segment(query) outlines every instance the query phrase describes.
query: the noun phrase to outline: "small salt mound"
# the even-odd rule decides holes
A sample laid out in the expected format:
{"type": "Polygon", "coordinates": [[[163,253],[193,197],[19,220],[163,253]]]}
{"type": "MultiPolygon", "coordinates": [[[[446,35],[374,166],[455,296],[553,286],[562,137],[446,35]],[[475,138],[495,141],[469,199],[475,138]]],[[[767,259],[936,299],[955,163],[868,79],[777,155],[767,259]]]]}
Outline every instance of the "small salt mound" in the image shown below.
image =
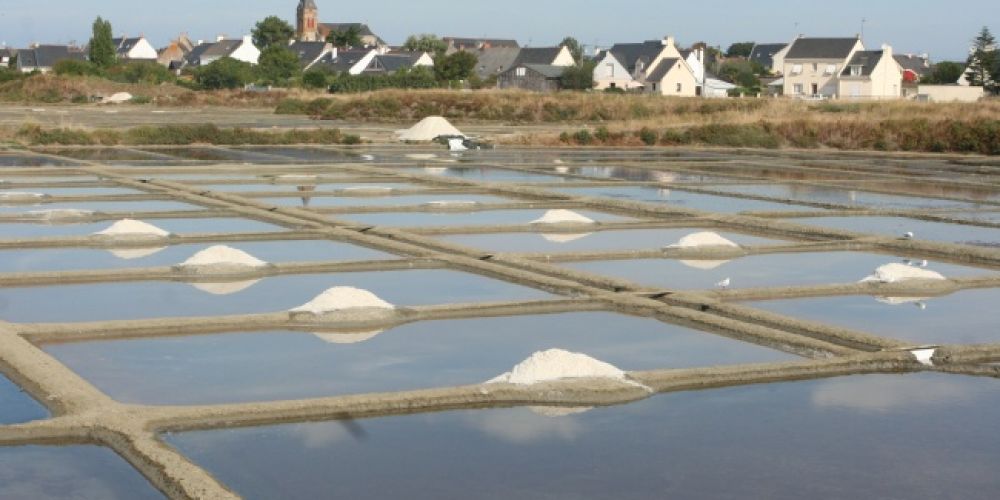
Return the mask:
{"type": "Polygon", "coordinates": [[[29,211],[24,214],[30,218],[48,221],[70,220],[86,218],[93,216],[95,211],[76,209],[53,209],[51,210],[29,211]]]}
{"type": "Polygon", "coordinates": [[[137,236],[140,237],[168,237],[171,233],[155,226],[141,221],[130,219],[124,219],[115,223],[107,229],[93,234],[100,236],[121,237],[137,236]]]}
{"type": "Polygon", "coordinates": [[[714,270],[730,262],[729,260],[678,260],[681,264],[690,268],[701,270],[714,270]]]}
{"type": "Polygon", "coordinates": [[[190,283],[191,286],[203,292],[218,296],[231,295],[241,292],[253,286],[262,280],[250,280],[234,282],[212,283],[190,283]]]}
{"type": "Polygon", "coordinates": [[[859,281],[862,283],[874,282],[883,283],[894,283],[912,280],[947,280],[944,276],[936,272],[920,268],[897,263],[893,263],[882,266],[875,270],[874,274],[859,281]]]}
{"type": "Polygon", "coordinates": [[[739,248],[739,245],[729,240],[714,232],[701,232],[686,236],[677,243],[666,248],[693,248],[716,247],[726,247],[739,248]]]}
{"type": "Polygon", "coordinates": [[[268,263],[258,259],[247,253],[224,245],[216,245],[199,252],[179,265],[183,267],[229,266],[249,267],[253,268],[266,267],[268,263]]]}
{"type": "Polygon", "coordinates": [[[145,248],[136,248],[114,249],[107,250],[110,253],[121,260],[133,260],[151,256],[164,250],[168,247],[149,247],[145,248]]]}
{"type": "Polygon", "coordinates": [[[40,193],[22,192],[15,192],[0,192],[0,202],[4,201],[11,202],[36,201],[50,197],[48,195],[40,193]]]}
{"type": "Polygon", "coordinates": [[[595,224],[596,221],[573,211],[561,209],[557,209],[548,211],[540,218],[531,222],[531,224],[595,224]]]}
{"type": "Polygon", "coordinates": [[[308,303],[290,310],[293,313],[310,313],[316,315],[320,315],[338,311],[361,309],[371,309],[394,310],[395,306],[381,299],[371,292],[351,287],[335,287],[324,292],[308,303]]]}
{"type": "Polygon", "coordinates": [[[422,120],[409,129],[398,132],[398,137],[400,141],[431,141],[441,136],[464,136],[464,134],[456,128],[447,120],[440,116],[430,116],[422,120]]]}
{"type": "Polygon", "coordinates": [[[555,170],[556,172],[562,174],[566,174],[570,172],[570,171],[569,167],[561,166],[560,167],[556,167],[555,170]]]}
{"type": "Polygon", "coordinates": [[[616,380],[629,384],[640,385],[628,379],[626,373],[614,366],[583,354],[574,353],[558,349],[553,349],[547,351],[537,352],[508,372],[487,382],[487,384],[498,384],[503,383],[519,385],[531,385],[547,382],[568,379],[593,378],[616,380]]]}
{"type": "Polygon", "coordinates": [[[112,104],[119,104],[124,103],[129,101],[133,98],[132,94],[125,92],[118,92],[104,99],[104,102],[112,104]]]}
{"type": "Polygon", "coordinates": [[[580,234],[541,234],[540,236],[547,241],[558,244],[565,244],[591,236],[594,233],[584,233],[580,234]]]}
{"type": "Polygon", "coordinates": [[[359,344],[372,339],[384,332],[384,330],[378,330],[366,332],[347,332],[325,333],[313,333],[314,336],[327,343],[332,344],[344,345],[359,344]]]}

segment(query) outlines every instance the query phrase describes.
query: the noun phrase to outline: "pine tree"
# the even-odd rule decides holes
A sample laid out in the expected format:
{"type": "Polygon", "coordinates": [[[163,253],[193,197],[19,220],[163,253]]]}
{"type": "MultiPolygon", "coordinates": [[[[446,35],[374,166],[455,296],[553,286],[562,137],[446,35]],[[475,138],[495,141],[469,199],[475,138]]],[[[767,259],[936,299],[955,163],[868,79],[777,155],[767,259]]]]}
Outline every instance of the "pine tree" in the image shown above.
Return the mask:
{"type": "Polygon", "coordinates": [[[113,42],[112,27],[110,22],[99,17],[94,21],[92,30],[93,34],[89,44],[89,60],[98,67],[105,68],[112,66],[116,63],[117,55],[117,51],[113,42]]]}
{"type": "Polygon", "coordinates": [[[975,38],[973,48],[967,62],[966,76],[972,86],[982,86],[988,89],[993,89],[997,83],[995,78],[1000,68],[1000,53],[997,49],[995,38],[987,27],[983,27],[979,35],[975,38]]]}

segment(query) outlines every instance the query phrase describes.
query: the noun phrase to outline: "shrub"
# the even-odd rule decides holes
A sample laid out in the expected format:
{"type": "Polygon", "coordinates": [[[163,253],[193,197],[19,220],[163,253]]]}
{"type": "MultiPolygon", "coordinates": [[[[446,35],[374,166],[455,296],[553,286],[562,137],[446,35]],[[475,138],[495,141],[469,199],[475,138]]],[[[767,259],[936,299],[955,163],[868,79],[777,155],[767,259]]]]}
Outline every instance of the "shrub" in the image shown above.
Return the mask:
{"type": "Polygon", "coordinates": [[[53,72],[58,75],[77,76],[98,76],[102,74],[102,69],[91,62],[69,59],[56,62],[53,66],[53,72]]]}
{"type": "Polygon", "coordinates": [[[280,101],[276,107],[275,114],[296,115],[306,114],[306,102],[300,99],[291,98],[287,98],[280,101]]]}
{"type": "Polygon", "coordinates": [[[328,86],[327,82],[329,74],[325,71],[319,70],[309,70],[304,73],[301,80],[303,87],[313,89],[324,89],[328,86]]]}
{"type": "Polygon", "coordinates": [[[115,81],[127,83],[142,84],[152,84],[156,85],[175,81],[175,76],[171,73],[169,69],[153,61],[136,61],[110,68],[107,72],[108,78],[115,81]]]}
{"type": "Polygon", "coordinates": [[[593,137],[589,130],[583,129],[573,134],[573,139],[577,144],[582,145],[588,145],[592,143],[594,138],[593,137]]]}
{"type": "Polygon", "coordinates": [[[648,146],[654,146],[658,141],[659,137],[656,131],[648,127],[644,127],[636,134],[642,142],[648,146]]]}
{"type": "Polygon", "coordinates": [[[195,82],[203,89],[233,89],[242,87],[251,82],[253,78],[253,72],[251,64],[226,57],[198,69],[194,73],[195,82]]]}

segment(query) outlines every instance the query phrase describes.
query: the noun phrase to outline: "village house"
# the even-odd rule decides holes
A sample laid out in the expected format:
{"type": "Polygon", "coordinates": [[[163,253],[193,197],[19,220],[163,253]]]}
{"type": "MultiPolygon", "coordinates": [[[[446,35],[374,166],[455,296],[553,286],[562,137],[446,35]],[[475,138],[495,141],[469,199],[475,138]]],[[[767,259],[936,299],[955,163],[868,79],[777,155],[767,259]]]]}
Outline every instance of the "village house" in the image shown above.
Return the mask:
{"type": "Polygon", "coordinates": [[[325,59],[335,59],[337,56],[337,48],[331,44],[323,41],[303,41],[295,40],[290,43],[288,49],[299,58],[300,67],[304,71],[308,71],[325,59]]]}
{"type": "Polygon", "coordinates": [[[865,50],[860,37],[848,38],[809,38],[801,37],[792,42],[784,59],[783,95],[794,97],[837,98],[840,94],[840,76],[856,52],[865,50]]]}
{"type": "Polygon", "coordinates": [[[50,72],[58,61],[68,60],[87,61],[87,55],[81,48],[62,45],[37,45],[30,48],[17,50],[16,61],[16,70],[23,73],[30,73],[36,71],[44,73],[50,72]]]}
{"type": "Polygon", "coordinates": [[[748,59],[752,63],[757,64],[764,68],[767,72],[773,75],[783,74],[784,68],[784,61],[791,44],[781,43],[769,43],[767,44],[755,44],[748,59]]]}
{"type": "Polygon", "coordinates": [[[144,36],[140,35],[139,37],[130,38],[126,37],[114,38],[112,41],[116,48],[116,52],[117,56],[120,61],[155,61],[159,58],[156,50],[144,36]]]}
{"type": "Polygon", "coordinates": [[[353,48],[387,48],[387,43],[374,33],[366,23],[325,23],[319,22],[318,8],[314,0],[300,0],[296,12],[296,39],[305,42],[313,42],[326,41],[330,34],[336,32],[345,32],[353,29],[358,32],[362,46],[353,48]]]}
{"type": "Polygon", "coordinates": [[[200,43],[186,56],[186,65],[195,67],[207,65],[226,57],[256,65],[261,52],[254,44],[250,35],[246,35],[240,39],[226,39],[222,36],[218,37],[215,43],[200,43]]]}
{"type": "Polygon", "coordinates": [[[903,78],[904,84],[913,83],[918,83],[924,77],[930,75],[932,68],[930,58],[928,54],[915,55],[911,54],[898,54],[893,56],[896,61],[903,70],[903,78]]]}
{"type": "Polygon", "coordinates": [[[400,51],[384,54],[377,54],[372,60],[367,68],[363,71],[364,73],[387,74],[392,74],[402,70],[409,70],[418,67],[433,68],[434,64],[433,58],[427,52],[407,52],[400,51]]]}
{"type": "Polygon", "coordinates": [[[182,34],[177,38],[171,41],[169,45],[158,52],[157,61],[160,64],[174,70],[180,69],[185,63],[186,57],[194,50],[194,45],[186,35],[182,34]]]}
{"type": "Polygon", "coordinates": [[[519,49],[521,45],[515,40],[503,39],[470,38],[454,37],[443,37],[442,39],[447,45],[446,55],[459,51],[469,51],[498,48],[513,49],[519,49]]]}
{"type": "Polygon", "coordinates": [[[344,73],[352,75],[360,75],[373,64],[374,59],[379,55],[379,51],[373,48],[368,49],[348,50],[336,50],[323,56],[312,68],[321,69],[331,73],[344,73]]]}
{"type": "Polygon", "coordinates": [[[496,77],[519,65],[531,65],[554,66],[563,68],[575,65],[576,61],[567,47],[545,47],[523,48],[499,47],[497,48],[486,48],[472,51],[477,57],[476,73],[479,78],[485,80],[496,77]]]}
{"type": "Polygon", "coordinates": [[[500,74],[497,81],[497,87],[501,89],[519,89],[538,92],[553,92],[561,89],[561,76],[567,67],[554,65],[525,63],[515,66],[500,74]]]}
{"type": "Polygon", "coordinates": [[[857,50],[840,74],[839,85],[837,95],[843,99],[866,100],[889,100],[902,98],[903,70],[894,57],[892,48],[888,45],[883,45],[882,50],[876,51],[857,50]]]}
{"type": "Polygon", "coordinates": [[[5,48],[0,48],[0,67],[5,68],[9,66],[16,56],[16,50],[3,47],[5,48]]]}
{"type": "MultiPolygon", "coordinates": [[[[687,61],[691,54],[683,55],[677,48],[673,37],[668,37],[663,40],[618,44],[597,55],[597,63],[594,73],[595,88],[602,90],[610,88],[619,88],[624,90],[641,89],[645,92],[663,95],[686,96],[698,96],[699,83],[694,71],[687,61]]],[[[695,60],[700,57],[695,53],[695,60]]]]}

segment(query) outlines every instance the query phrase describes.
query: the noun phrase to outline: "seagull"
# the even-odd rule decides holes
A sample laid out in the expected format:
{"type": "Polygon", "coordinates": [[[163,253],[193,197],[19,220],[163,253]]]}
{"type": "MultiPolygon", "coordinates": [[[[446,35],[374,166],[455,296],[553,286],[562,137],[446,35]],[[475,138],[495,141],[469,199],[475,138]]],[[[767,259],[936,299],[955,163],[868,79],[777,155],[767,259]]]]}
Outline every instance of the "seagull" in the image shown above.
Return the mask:
{"type": "Polygon", "coordinates": [[[903,234],[903,238],[907,240],[911,240],[915,238],[915,234],[912,232],[907,232],[903,234]]]}
{"type": "Polygon", "coordinates": [[[731,284],[731,278],[727,278],[723,280],[716,284],[716,287],[720,288],[724,290],[729,288],[731,284]]]}
{"type": "Polygon", "coordinates": [[[929,266],[929,262],[926,260],[922,260],[919,265],[922,268],[926,268],[929,266]]]}
{"type": "Polygon", "coordinates": [[[364,154],[360,156],[361,159],[367,161],[374,161],[375,159],[376,158],[372,155],[368,154],[364,154]]]}
{"type": "Polygon", "coordinates": [[[918,302],[914,304],[918,309],[922,310],[926,310],[928,307],[926,303],[922,302],[918,302]]]}

